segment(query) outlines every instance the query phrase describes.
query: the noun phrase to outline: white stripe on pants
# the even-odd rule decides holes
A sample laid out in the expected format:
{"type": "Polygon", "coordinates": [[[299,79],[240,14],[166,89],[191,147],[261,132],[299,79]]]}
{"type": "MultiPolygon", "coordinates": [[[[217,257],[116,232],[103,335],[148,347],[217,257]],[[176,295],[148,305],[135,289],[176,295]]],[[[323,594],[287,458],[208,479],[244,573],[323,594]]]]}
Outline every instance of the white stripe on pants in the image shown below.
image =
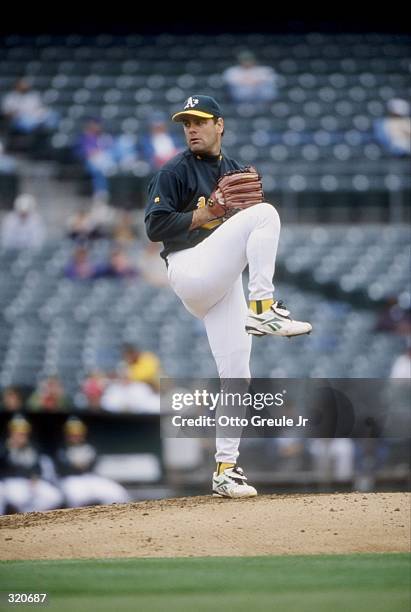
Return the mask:
{"type": "MultiPolygon", "coordinates": [[[[168,277],[172,288],[190,313],[204,321],[211,350],[215,360],[220,378],[250,378],[251,337],[245,331],[247,307],[242,284],[242,273],[248,263],[249,269],[249,300],[262,300],[272,298],[274,289],[272,281],[280,231],[280,222],[278,214],[274,207],[267,203],[261,203],[238,213],[225,222],[207,238],[196,246],[169,255],[168,277]]],[[[216,438],[216,461],[235,463],[238,456],[239,438],[216,438]]]]}

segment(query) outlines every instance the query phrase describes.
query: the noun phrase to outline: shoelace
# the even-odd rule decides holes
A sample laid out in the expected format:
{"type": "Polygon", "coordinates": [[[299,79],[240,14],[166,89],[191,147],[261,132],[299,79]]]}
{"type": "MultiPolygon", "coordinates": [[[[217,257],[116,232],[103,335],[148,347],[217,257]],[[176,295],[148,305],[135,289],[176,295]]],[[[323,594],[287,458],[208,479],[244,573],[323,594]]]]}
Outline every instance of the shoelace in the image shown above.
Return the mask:
{"type": "Polygon", "coordinates": [[[242,477],[243,478],[237,479],[232,476],[231,477],[239,484],[241,484],[245,481],[243,480],[247,480],[242,469],[242,468],[235,466],[232,470],[233,473],[236,473],[242,477]]]}
{"type": "Polygon", "coordinates": [[[283,317],[284,318],[291,320],[290,314],[286,306],[282,300],[279,300],[273,304],[271,308],[275,313],[276,311],[278,315],[283,317]],[[277,311],[281,311],[282,309],[283,313],[277,311]]]}

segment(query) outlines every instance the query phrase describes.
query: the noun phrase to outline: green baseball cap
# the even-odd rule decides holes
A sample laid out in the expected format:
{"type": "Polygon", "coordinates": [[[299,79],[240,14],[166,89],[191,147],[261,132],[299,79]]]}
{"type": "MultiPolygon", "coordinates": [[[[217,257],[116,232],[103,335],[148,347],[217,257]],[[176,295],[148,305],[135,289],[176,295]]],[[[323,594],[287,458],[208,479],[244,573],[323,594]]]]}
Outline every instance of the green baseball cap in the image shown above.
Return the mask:
{"type": "Polygon", "coordinates": [[[186,99],[183,105],[183,109],[172,116],[172,120],[177,122],[182,121],[187,115],[205,118],[222,117],[222,112],[220,107],[214,98],[204,95],[193,95],[186,99]]]}

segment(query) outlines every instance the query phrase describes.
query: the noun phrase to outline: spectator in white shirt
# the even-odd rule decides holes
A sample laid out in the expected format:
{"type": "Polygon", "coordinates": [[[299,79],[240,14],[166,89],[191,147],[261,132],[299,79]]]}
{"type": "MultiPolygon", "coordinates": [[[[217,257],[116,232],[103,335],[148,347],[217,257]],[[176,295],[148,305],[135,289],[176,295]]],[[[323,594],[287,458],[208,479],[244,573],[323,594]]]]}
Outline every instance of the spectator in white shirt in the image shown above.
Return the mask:
{"type": "Polygon", "coordinates": [[[403,156],[411,154],[411,124],[410,105],[407,100],[399,98],[393,98],[387,101],[387,116],[376,120],[374,126],[374,130],[377,141],[383,146],[386,151],[394,156],[403,156]]]}
{"type": "Polygon", "coordinates": [[[21,249],[40,248],[44,242],[46,233],[44,222],[36,210],[36,200],[31,194],[21,194],[16,199],[14,205],[14,210],[6,214],[1,227],[0,238],[0,244],[3,249],[21,249]]]}
{"type": "Polygon", "coordinates": [[[43,102],[39,93],[31,89],[31,85],[27,80],[22,78],[17,81],[13,90],[5,95],[2,102],[2,112],[8,120],[12,129],[22,133],[31,133],[39,128],[54,129],[57,125],[58,121],[58,117],[56,112],[48,108],[43,102]]]}
{"type": "Polygon", "coordinates": [[[249,103],[265,104],[270,102],[276,98],[278,94],[278,75],[272,67],[259,65],[253,53],[249,51],[243,51],[238,56],[238,65],[233,66],[225,70],[223,74],[223,78],[228,88],[228,91],[233,101],[238,104],[249,103]]]}
{"type": "Polygon", "coordinates": [[[178,153],[180,149],[179,144],[174,135],[169,132],[165,116],[160,112],[155,112],[149,119],[148,132],[142,137],[141,144],[142,157],[150,166],[153,171],[158,169],[178,153]]]}

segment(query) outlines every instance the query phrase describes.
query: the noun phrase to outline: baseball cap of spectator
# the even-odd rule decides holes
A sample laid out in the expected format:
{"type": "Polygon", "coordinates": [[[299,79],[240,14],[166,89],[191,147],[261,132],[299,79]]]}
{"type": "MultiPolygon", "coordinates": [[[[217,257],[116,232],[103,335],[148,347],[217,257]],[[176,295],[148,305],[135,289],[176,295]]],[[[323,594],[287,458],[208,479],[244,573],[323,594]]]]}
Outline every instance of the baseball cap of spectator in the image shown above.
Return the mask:
{"type": "Polygon", "coordinates": [[[389,112],[399,116],[405,117],[409,116],[410,112],[410,107],[409,103],[405,100],[400,98],[392,98],[387,103],[387,108],[389,112]]]}
{"type": "Polygon", "coordinates": [[[178,122],[183,121],[186,116],[194,116],[209,119],[215,117],[222,117],[222,112],[220,107],[214,98],[204,95],[193,95],[186,99],[183,105],[183,109],[172,116],[172,120],[178,122]]]}
{"type": "Polygon", "coordinates": [[[83,421],[76,417],[70,417],[64,425],[64,433],[69,435],[72,434],[86,434],[87,428],[83,421]]]}
{"type": "Polygon", "coordinates": [[[29,433],[31,430],[31,426],[29,422],[22,416],[21,415],[17,415],[10,420],[8,424],[8,430],[11,432],[18,432],[29,433]]]}
{"type": "Polygon", "coordinates": [[[36,201],[34,197],[30,194],[20,194],[16,199],[14,203],[14,207],[17,212],[22,213],[27,213],[31,212],[35,209],[36,205],[36,201]]]}

